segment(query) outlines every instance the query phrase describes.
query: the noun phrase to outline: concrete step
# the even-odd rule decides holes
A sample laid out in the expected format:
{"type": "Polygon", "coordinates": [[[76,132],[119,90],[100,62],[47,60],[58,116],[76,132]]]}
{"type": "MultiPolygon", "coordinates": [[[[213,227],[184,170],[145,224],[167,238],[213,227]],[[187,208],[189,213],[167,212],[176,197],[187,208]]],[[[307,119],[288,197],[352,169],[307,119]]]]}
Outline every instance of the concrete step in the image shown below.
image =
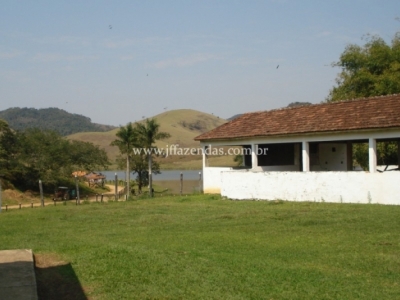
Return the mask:
{"type": "Polygon", "coordinates": [[[25,249],[21,249],[17,250],[0,250],[0,300],[38,300],[35,274],[33,254],[31,250],[25,249]]]}

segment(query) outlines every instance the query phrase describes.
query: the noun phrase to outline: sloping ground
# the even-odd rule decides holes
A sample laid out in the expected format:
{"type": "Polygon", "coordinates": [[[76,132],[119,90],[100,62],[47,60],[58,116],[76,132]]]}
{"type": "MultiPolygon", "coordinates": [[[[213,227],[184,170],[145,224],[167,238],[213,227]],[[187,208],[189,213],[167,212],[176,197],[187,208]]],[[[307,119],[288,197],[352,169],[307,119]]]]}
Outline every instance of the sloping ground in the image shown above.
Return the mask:
{"type": "MultiPolygon", "coordinates": [[[[158,148],[165,148],[167,145],[178,144],[180,148],[187,147],[199,147],[199,142],[194,141],[194,137],[195,137],[227,122],[226,120],[217,117],[213,115],[190,109],[181,109],[177,110],[167,111],[158,115],[154,116],[160,125],[161,131],[167,132],[172,136],[168,139],[157,143],[158,148]]],[[[115,140],[118,129],[116,129],[106,132],[83,132],[74,134],[66,137],[73,140],[88,141],[105,149],[112,161],[114,161],[119,152],[117,147],[110,146],[110,143],[115,140]]],[[[177,161],[188,162],[194,160],[199,160],[201,156],[196,156],[190,157],[184,156],[171,157],[167,159],[169,164],[177,161]]]]}

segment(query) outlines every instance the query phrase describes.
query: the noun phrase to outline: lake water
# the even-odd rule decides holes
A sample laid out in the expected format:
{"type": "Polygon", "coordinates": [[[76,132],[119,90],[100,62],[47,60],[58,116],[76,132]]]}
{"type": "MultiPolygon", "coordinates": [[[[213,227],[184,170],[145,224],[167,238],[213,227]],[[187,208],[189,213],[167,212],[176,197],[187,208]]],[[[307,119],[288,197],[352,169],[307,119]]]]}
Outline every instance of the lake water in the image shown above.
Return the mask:
{"type": "MultiPolygon", "coordinates": [[[[153,181],[162,180],[180,180],[180,175],[182,172],[183,176],[183,180],[198,180],[199,178],[199,172],[201,172],[201,170],[164,170],[159,174],[153,175],[153,181]]],[[[119,180],[120,179],[125,180],[125,178],[126,174],[124,170],[110,171],[106,170],[108,171],[97,171],[95,172],[100,172],[105,175],[107,180],[114,180],[115,178],[115,172],[117,175],[119,180]]],[[[131,180],[135,179],[136,178],[136,174],[131,174],[131,180]]]]}

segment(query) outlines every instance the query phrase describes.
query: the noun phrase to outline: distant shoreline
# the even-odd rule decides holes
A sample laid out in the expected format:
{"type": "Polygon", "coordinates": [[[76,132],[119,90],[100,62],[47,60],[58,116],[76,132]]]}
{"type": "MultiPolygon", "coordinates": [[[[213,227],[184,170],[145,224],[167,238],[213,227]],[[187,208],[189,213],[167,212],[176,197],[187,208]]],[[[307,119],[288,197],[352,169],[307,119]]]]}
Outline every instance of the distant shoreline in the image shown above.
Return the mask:
{"type": "MultiPolygon", "coordinates": [[[[183,180],[197,180],[201,177],[200,176],[199,172],[203,171],[198,169],[199,170],[161,170],[161,174],[153,174],[153,180],[155,181],[166,180],[180,180],[180,175],[182,172],[183,176],[183,180]]],[[[104,170],[102,171],[95,171],[101,173],[106,176],[106,180],[114,180],[115,176],[115,172],[117,175],[119,180],[125,180],[125,171],[123,170],[104,170]]],[[[131,173],[131,179],[135,179],[136,175],[131,173]]]]}

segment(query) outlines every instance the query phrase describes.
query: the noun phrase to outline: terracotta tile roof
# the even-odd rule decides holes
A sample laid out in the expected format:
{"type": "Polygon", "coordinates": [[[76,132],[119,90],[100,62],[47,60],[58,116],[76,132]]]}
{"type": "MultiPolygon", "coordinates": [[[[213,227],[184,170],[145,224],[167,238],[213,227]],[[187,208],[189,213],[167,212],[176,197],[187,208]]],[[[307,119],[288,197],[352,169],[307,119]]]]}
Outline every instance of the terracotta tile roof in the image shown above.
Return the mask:
{"type": "Polygon", "coordinates": [[[259,137],[291,134],[318,133],[338,131],[347,131],[356,130],[400,127],[400,94],[359,99],[331,103],[327,103],[265,111],[246,113],[237,118],[201,135],[197,136],[194,140],[230,139],[252,137],[259,137]]]}
{"type": "Polygon", "coordinates": [[[86,175],[87,173],[84,171],[76,171],[72,173],[72,177],[73,176],[81,177],[86,175]]]}
{"type": "Polygon", "coordinates": [[[92,179],[104,179],[107,177],[105,176],[101,173],[98,173],[92,172],[84,176],[89,180],[92,179]]]}

